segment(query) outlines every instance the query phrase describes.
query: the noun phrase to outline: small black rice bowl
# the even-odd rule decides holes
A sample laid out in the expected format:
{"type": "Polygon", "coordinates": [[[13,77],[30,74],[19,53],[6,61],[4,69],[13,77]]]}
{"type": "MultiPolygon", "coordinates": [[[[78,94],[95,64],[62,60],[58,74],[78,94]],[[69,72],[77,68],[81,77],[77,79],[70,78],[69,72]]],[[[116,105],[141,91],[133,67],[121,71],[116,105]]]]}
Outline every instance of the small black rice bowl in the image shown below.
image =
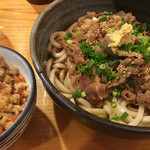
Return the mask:
{"type": "Polygon", "coordinates": [[[93,129],[110,135],[115,136],[131,138],[146,137],[150,135],[150,127],[141,127],[129,126],[112,122],[98,117],[87,112],[77,106],[64,97],[53,85],[49,80],[46,75],[45,67],[44,62],[48,57],[47,47],[49,42],[49,38],[52,33],[56,31],[64,30],[65,29],[74,22],[80,17],[86,15],[87,11],[103,12],[104,11],[116,12],[120,10],[124,10],[126,12],[132,11],[133,15],[135,15],[138,20],[142,20],[148,22],[149,20],[150,12],[149,10],[150,2],[146,1],[134,0],[132,2],[128,0],[124,1],[114,0],[74,0],[56,0],[52,3],[40,14],[35,23],[32,30],[30,42],[30,50],[33,63],[36,71],[43,85],[49,94],[56,104],[68,114],[69,114],[75,119],[93,129]]]}
{"type": "Polygon", "coordinates": [[[15,122],[5,131],[0,135],[0,149],[6,149],[12,145],[22,134],[28,125],[31,119],[32,115],[33,114],[36,102],[36,83],[35,76],[33,70],[27,60],[21,55],[17,52],[13,50],[6,47],[0,46],[0,57],[1,55],[4,59],[7,65],[11,68],[17,68],[19,69],[19,73],[25,78],[25,80],[29,85],[30,90],[28,100],[27,98],[27,102],[23,110],[15,122]]]}

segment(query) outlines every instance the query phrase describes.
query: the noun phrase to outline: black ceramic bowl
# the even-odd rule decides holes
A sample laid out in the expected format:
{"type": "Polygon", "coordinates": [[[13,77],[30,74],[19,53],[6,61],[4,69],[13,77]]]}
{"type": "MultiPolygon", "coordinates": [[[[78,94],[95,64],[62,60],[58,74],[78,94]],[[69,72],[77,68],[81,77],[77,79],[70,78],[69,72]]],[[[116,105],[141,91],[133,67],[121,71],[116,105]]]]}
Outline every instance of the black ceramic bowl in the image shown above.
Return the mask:
{"type": "Polygon", "coordinates": [[[31,35],[30,44],[31,58],[32,56],[33,63],[38,75],[41,80],[43,85],[56,104],[66,112],[74,118],[85,125],[89,126],[89,127],[98,131],[117,136],[128,137],[136,137],[134,138],[140,137],[144,134],[144,137],[150,135],[150,127],[141,127],[129,126],[115,123],[98,117],[91,114],[87,112],[75,105],[63,96],[52,84],[47,77],[44,64],[44,60],[47,60],[48,55],[47,51],[47,47],[49,42],[49,38],[52,33],[59,30],[63,30],[77,20],[81,16],[85,16],[87,11],[93,11],[97,12],[108,11],[115,12],[121,10],[123,10],[127,12],[132,11],[135,16],[140,20],[148,22],[150,15],[150,9],[149,11],[150,2],[145,0],[142,1],[138,0],[131,0],[133,1],[128,0],[124,1],[114,0],[56,0],[48,6],[39,16],[36,21],[33,27],[31,35]]]}
{"type": "Polygon", "coordinates": [[[0,135],[0,149],[4,149],[3,150],[7,148],[17,140],[22,134],[28,125],[31,119],[32,115],[33,114],[36,102],[36,82],[34,73],[32,68],[26,59],[21,55],[17,52],[13,50],[6,47],[0,46],[0,57],[1,55],[4,59],[7,65],[11,68],[17,68],[19,69],[19,73],[24,77],[26,81],[29,85],[30,90],[28,99],[26,104],[23,110],[19,116],[13,124],[5,131],[0,135]]]}

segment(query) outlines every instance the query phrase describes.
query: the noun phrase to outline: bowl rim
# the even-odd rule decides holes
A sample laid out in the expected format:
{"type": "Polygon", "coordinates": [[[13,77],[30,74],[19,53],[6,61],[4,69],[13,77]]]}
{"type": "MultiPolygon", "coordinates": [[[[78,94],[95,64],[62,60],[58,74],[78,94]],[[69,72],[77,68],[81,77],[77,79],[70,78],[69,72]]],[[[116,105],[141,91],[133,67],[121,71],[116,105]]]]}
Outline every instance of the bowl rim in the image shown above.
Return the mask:
{"type": "Polygon", "coordinates": [[[51,99],[61,108],[62,108],[62,106],[71,111],[77,114],[77,116],[81,116],[83,119],[87,119],[91,122],[95,122],[96,124],[100,124],[109,128],[113,128],[116,130],[118,130],[126,132],[142,134],[150,134],[150,127],[143,127],[126,125],[114,122],[101,118],[90,113],[81,108],[74,104],[65,97],[60,93],[59,92],[49,80],[41,66],[36,54],[36,33],[37,33],[43,18],[44,18],[47,13],[58,4],[64,1],[65,0],[55,0],[55,1],[48,5],[41,13],[37,18],[32,28],[32,30],[30,36],[30,51],[33,64],[37,74],[41,80],[41,82],[44,87],[50,96],[54,98],[51,99]]]}
{"type": "MultiPolygon", "coordinates": [[[[30,91],[29,96],[27,100],[27,102],[23,110],[15,122],[5,131],[0,135],[0,142],[7,138],[12,132],[13,134],[13,131],[17,128],[18,124],[20,124],[23,120],[26,115],[30,109],[30,105],[31,107],[33,103],[36,102],[36,81],[34,72],[31,66],[27,60],[26,60],[24,56],[21,55],[21,54],[14,50],[7,47],[3,46],[0,45],[0,49],[2,49],[6,51],[8,51],[8,53],[11,53],[18,57],[19,57],[20,60],[23,61],[26,66],[27,70],[28,69],[31,80],[30,87],[30,91]]],[[[7,61],[6,62],[7,64],[7,61]]]]}

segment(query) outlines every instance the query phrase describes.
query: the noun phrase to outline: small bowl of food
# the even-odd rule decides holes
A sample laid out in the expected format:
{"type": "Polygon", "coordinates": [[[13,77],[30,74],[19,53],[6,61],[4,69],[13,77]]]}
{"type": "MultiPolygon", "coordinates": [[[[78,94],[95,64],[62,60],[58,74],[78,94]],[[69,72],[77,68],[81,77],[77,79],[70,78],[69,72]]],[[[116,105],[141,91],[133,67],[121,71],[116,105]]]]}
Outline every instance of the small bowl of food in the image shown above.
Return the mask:
{"type": "Polygon", "coordinates": [[[92,1],[88,0],[73,0],[69,1],[61,0],[57,0],[51,4],[40,14],[35,23],[32,30],[30,44],[30,49],[33,62],[38,75],[47,91],[57,105],[80,122],[98,131],[119,136],[126,135],[129,137],[135,136],[135,134],[141,135],[150,134],[150,109],[150,91],[149,87],[150,81],[150,72],[149,67],[150,63],[150,36],[149,29],[150,29],[149,18],[150,12],[145,9],[150,3],[147,3],[143,6],[140,1],[136,1],[136,3],[128,2],[116,1],[109,0],[105,1],[95,0],[92,1]]]}
{"type": "Polygon", "coordinates": [[[5,149],[7,148],[19,138],[28,125],[31,119],[32,115],[33,114],[36,101],[36,82],[33,70],[27,60],[21,55],[17,52],[11,49],[1,46],[0,47],[0,104],[1,102],[0,109],[0,149],[5,149]]]}

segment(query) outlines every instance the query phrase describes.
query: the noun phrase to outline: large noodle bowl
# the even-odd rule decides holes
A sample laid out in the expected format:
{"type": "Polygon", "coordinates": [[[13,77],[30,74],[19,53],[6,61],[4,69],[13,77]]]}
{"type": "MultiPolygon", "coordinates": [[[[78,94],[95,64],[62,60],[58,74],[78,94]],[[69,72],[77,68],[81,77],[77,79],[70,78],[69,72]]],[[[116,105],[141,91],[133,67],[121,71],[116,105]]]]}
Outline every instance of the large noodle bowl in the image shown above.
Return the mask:
{"type": "Polygon", "coordinates": [[[97,14],[94,12],[88,12],[86,16],[81,17],[65,31],[60,31],[53,33],[50,37],[50,42],[48,46],[49,58],[46,63],[46,72],[49,79],[64,96],[77,105],[87,111],[102,118],[105,118],[115,122],[136,126],[150,126],[150,113],[149,109],[150,97],[150,71],[149,67],[150,47],[149,31],[150,25],[147,23],[139,23],[131,13],[126,13],[121,11],[113,15],[111,12],[102,12],[97,14]]]}

